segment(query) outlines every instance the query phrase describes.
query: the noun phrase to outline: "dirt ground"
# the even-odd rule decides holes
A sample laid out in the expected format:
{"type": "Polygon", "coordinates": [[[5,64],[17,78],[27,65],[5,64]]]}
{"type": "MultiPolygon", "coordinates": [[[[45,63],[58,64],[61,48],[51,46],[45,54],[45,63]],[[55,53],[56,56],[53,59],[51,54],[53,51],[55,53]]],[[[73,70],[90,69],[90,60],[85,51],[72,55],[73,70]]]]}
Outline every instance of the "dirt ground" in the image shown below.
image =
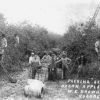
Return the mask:
{"type": "MultiPolygon", "coordinates": [[[[42,99],[34,98],[36,97],[30,98],[26,98],[23,94],[23,87],[25,86],[26,82],[26,81],[28,77],[29,70],[26,67],[23,72],[13,74],[12,76],[18,80],[17,83],[9,83],[6,78],[5,76],[4,76],[0,78],[0,100],[98,100],[96,99],[83,99],[78,97],[78,95],[74,94],[70,95],[67,93],[67,89],[66,88],[62,88],[62,85],[66,84],[67,80],[62,80],[61,82],[61,80],[58,82],[59,81],[55,82],[47,81],[45,82],[46,86],[46,92],[43,98],[42,99]]],[[[43,80],[42,78],[41,80],[43,80]]]]}

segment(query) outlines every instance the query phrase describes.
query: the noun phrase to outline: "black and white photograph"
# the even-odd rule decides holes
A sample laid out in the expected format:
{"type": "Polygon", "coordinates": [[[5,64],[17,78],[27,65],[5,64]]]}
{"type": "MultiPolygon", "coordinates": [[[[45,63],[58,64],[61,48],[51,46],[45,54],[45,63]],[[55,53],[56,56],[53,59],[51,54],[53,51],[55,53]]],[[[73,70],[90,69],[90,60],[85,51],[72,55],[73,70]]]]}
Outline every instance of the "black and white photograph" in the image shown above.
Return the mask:
{"type": "Polygon", "coordinates": [[[0,0],[0,100],[100,100],[100,0],[0,0]]]}

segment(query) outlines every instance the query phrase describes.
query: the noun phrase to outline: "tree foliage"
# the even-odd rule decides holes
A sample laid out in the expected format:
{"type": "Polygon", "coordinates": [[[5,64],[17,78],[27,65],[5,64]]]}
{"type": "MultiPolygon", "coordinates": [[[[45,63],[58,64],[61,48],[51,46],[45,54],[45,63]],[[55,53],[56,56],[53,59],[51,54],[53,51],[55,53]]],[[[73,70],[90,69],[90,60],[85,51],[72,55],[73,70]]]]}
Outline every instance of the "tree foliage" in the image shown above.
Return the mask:
{"type": "MultiPolygon", "coordinates": [[[[93,70],[91,71],[95,70],[93,69],[95,64],[92,64],[96,62],[97,64],[97,55],[95,49],[95,43],[97,39],[98,36],[100,36],[100,27],[99,29],[98,25],[94,24],[92,27],[92,28],[89,29],[87,26],[88,26],[86,22],[86,28],[84,28],[84,31],[85,35],[81,35],[83,34],[78,30],[77,31],[77,26],[76,24],[69,27],[68,30],[68,32],[67,30],[62,39],[63,46],[61,47],[66,50],[68,55],[72,60],[73,65],[74,65],[76,58],[80,56],[82,54],[84,54],[86,57],[87,58],[89,66],[90,66],[88,71],[90,75],[90,71],[93,70]]],[[[97,67],[96,65],[95,68],[97,67]]]]}
{"type": "Polygon", "coordinates": [[[57,43],[58,43],[58,40],[54,37],[58,37],[59,36],[55,35],[56,36],[51,38],[50,32],[45,28],[43,27],[38,26],[40,25],[33,26],[29,23],[26,21],[25,21],[22,23],[18,25],[9,24],[7,23],[5,18],[4,18],[3,14],[0,14],[0,31],[1,31],[5,34],[7,39],[8,45],[6,52],[5,63],[6,67],[11,70],[11,68],[17,67],[19,66],[19,62],[24,60],[25,52],[28,50],[32,50],[36,53],[37,53],[41,52],[45,50],[49,50],[51,48],[55,48],[57,43]],[[15,48],[14,45],[15,41],[14,38],[14,34],[17,33],[20,39],[20,42],[18,48],[15,48]]]}

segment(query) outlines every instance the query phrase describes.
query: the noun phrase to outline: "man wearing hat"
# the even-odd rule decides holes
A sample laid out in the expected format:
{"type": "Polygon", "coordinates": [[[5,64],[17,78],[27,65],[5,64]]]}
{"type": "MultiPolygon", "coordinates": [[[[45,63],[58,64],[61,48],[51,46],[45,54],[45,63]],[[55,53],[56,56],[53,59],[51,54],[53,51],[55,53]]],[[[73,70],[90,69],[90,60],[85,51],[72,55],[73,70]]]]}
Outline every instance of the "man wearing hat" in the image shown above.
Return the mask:
{"type": "Polygon", "coordinates": [[[66,73],[68,69],[68,65],[71,61],[72,60],[68,58],[65,53],[63,53],[61,59],[55,63],[63,62],[62,63],[62,71],[63,69],[62,78],[65,79],[66,79],[66,73]]]}
{"type": "Polygon", "coordinates": [[[33,72],[31,72],[32,76],[32,79],[34,79],[39,66],[41,66],[40,58],[37,54],[36,56],[32,51],[30,58],[29,56],[29,63],[31,68],[29,69],[33,72]]]}

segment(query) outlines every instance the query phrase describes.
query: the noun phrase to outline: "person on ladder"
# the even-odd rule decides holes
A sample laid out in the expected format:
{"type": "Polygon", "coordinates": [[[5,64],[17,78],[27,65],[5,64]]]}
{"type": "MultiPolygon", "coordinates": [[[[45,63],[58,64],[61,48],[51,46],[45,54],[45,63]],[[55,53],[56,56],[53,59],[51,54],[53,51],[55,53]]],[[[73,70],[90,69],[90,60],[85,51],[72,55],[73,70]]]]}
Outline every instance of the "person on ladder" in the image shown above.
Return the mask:
{"type": "Polygon", "coordinates": [[[100,60],[100,35],[97,39],[97,41],[95,43],[95,50],[97,54],[99,62],[100,60]]]}

